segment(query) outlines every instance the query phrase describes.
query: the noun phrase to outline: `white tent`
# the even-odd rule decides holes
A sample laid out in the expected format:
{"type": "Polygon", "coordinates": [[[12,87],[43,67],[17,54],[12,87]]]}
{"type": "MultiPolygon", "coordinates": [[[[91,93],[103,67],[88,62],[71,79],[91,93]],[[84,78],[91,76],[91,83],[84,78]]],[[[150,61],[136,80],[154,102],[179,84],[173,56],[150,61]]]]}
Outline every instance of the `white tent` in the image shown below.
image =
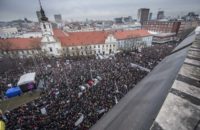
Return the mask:
{"type": "Polygon", "coordinates": [[[21,85],[33,82],[35,82],[35,78],[36,74],[35,72],[31,73],[27,73],[21,76],[17,84],[18,86],[21,85]]]}

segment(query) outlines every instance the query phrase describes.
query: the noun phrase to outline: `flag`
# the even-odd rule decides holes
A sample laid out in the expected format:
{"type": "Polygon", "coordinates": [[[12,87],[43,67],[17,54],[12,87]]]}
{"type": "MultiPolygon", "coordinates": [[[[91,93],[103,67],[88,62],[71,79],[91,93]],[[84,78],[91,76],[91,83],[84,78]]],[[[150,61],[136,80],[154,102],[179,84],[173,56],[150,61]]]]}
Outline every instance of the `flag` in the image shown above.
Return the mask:
{"type": "Polygon", "coordinates": [[[104,108],[100,110],[97,110],[98,113],[101,114],[105,112],[106,110],[104,108]]]}
{"type": "Polygon", "coordinates": [[[80,125],[83,121],[84,120],[84,116],[81,112],[81,115],[77,121],[75,122],[75,126],[76,126],[80,125]]]}
{"type": "Polygon", "coordinates": [[[47,115],[47,112],[45,107],[41,109],[41,113],[44,115],[47,115]]]}
{"type": "Polygon", "coordinates": [[[80,98],[81,97],[83,93],[81,92],[78,93],[78,98],[80,98]]]}
{"type": "Polygon", "coordinates": [[[139,65],[132,63],[131,62],[131,67],[138,68],[141,70],[148,72],[150,72],[150,69],[145,68],[139,65]]]}
{"type": "Polygon", "coordinates": [[[118,101],[116,95],[115,98],[115,102],[117,105],[118,101]]]}

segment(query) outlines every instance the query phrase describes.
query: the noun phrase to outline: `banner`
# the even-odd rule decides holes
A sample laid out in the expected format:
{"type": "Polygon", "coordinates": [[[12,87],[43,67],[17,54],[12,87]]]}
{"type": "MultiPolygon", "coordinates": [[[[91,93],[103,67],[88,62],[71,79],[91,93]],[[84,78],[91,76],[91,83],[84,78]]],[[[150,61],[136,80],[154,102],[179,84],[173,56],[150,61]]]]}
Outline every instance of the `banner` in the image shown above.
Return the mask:
{"type": "Polygon", "coordinates": [[[148,72],[150,72],[150,69],[145,68],[139,65],[132,63],[131,62],[131,67],[138,68],[141,70],[148,72]]]}

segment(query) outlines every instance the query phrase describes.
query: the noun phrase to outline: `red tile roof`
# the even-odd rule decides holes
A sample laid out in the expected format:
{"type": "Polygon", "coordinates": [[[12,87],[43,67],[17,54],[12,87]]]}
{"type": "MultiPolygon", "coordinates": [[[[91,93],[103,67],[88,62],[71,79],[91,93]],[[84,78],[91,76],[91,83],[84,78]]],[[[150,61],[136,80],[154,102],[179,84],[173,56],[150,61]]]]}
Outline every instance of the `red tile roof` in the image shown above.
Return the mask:
{"type": "Polygon", "coordinates": [[[114,33],[114,37],[119,40],[128,39],[129,38],[144,37],[152,35],[146,30],[124,30],[122,31],[117,31],[114,33]]]}
{"type": "MultiPolygon", "coordinates": [[[[110,32],[102,31],[84,32],[71,32],[67,33],[62,31],[58,29],[54,29],[53,31],[54,33],[54,37],[58,39],[61,42],[62,46],[70,46],[87,45],[100,44],[104,44],[106,39],[109,34],[113,34],[116,39],[120,40],[130,38],[141,37],[148,36],[151,34],[147,32],[149,31],[143,30],[132,30],[120,31],[110,32]]],[[[6,49],[12,50],[22,50],[35,49],[41,47],[39,46],[40,44],[41,38],[11,38],[7,39],[0,39],[0,49],[4,49],[7,47],[9,48],[6,49]],[[10,47],[4,45],[6,42],[9,46],[10,47]]]]}
{"type": "Polygon", "coordinates": [[[54,36],[58,38],[60,37],[64,37],[67,36],[67,33],[66,33],[59,29],[53,29],[54,36]]]}
{"type": "Polygon", "coordinates": [[[108,35],[108,33],[104,31],[100,31],[86,32],[71,32],[67,33],[67,36],[65,33],[65,36],[60,36],[61,32],[55,31],[54,34],[60,41],[63,47],[64,46],[70,46],[85,45],[100,44],[104,44],[106,39],[108,35]]]}
{"type": "Polygon", "coordinates": [[[40,47],[39,45],[40,43],[41,38],[11,38],[7,39],[0,39],[0,49],[5,50],[23,50],[36,49],[40,47]]]}

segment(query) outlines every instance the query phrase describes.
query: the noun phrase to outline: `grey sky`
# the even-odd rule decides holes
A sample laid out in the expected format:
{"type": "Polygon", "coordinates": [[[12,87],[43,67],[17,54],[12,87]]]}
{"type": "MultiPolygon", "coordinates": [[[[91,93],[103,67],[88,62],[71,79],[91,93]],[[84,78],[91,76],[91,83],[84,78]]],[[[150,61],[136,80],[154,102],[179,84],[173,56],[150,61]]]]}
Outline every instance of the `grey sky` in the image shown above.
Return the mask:
{"type": "MultiPolygon", "coordinates": [[[[155,16],[159,8],[165,11],[165,16],[173,16],[182,15],[190,11],[194,11],[200,14],[200,0],[41,0],[42,4],[47,16],[53,21],[53,14],[61,14],[64,20],[85,20],[86,18],[91,19],[113,19],[114,17],[127,16],[131,16],[136,19],[137,11],[138,9],[143,7],[148,8],[153,12],[153,16],[155,16]]],[[[39,10],[39,5],[38,0],[0,0],[0,21],[6,21],[16,19],[22,19],[25,17],[32,20],[36,21],[37,19],[35,11],[39,10]]]]}

